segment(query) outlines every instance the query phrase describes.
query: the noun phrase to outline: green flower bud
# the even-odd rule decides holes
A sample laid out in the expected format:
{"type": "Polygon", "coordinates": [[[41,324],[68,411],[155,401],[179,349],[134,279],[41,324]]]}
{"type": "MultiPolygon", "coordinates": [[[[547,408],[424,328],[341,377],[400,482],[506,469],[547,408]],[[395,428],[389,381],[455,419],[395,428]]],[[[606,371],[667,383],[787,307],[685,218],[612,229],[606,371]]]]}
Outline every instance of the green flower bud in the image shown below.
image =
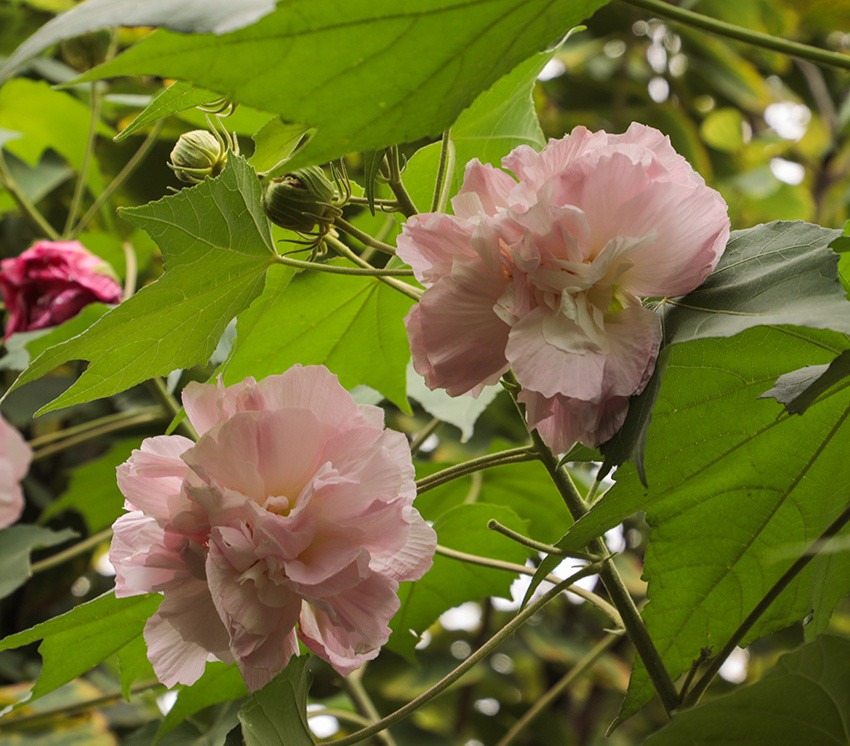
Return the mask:
{"type": "Polygon", "coordinates": [[[263,207],[270,220],[281,227],[300,233],[310,233],[318,229],[323,235],[341,212],[333,202],[335,194],[333,185],[319,166],[313,166],[292,172],[270,182],[265,191],[263,198],[263,207]]]}
{"type": "Polygon", "coordinates": [[[220,173],[227,161],[227,146],[221,138],[206,130],[193,130],[180,136],[170,155],[171,159],[168,165],[173,169],[180,180],[187,183],[196,184],[201,183],[206,176],[215,177],[220,173]]]}

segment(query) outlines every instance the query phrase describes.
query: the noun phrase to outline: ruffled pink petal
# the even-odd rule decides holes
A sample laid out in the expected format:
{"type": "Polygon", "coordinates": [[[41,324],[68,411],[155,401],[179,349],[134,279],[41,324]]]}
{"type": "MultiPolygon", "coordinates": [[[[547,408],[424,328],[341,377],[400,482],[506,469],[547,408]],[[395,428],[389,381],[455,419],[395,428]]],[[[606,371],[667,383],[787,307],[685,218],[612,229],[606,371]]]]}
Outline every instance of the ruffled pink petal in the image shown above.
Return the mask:
{"type": "Polygon", "coordinates": [[[307,648],[326,661],[342,676],[347,676],[368,661],[376,658],[380,650],[380,646],[361,648],[362,640],[356,632],[343,629],[326,613],[305,604],[302,610],[298,636],[307,648]]]}
{"type": "Polygon", "coordinates": [[[372,550],[370,568],[374,571],[400,582],[417,580],[423,576],[432,565],[437,542],[436,532],[426,523],[417,510],[411,507],[404,507],[402,515],[404,520],[409,523],[410,527],[404,546],[388,557],[377,549],[372,550]]]}
{"type": "Polygon", "coordinates": [[[181,455],[193,446],[193,442],[184,436],[158,436],[146,439],[142,444],[141,448],[133,451],[129,459],[117,468],[117,484],[129,505],[144,512],[151,517],[166,520],[176,512],[181,499],[180,495],[183,479],[187,471],[186,465],[181,459],[181,455]]]}
{"type": "Polygon", "coordinates": [[[457,258],[475,259],[477,255],[471,245],[475,224],[457,217],[438,213],[413,215],[403,226],[402,233],[397,240],[397,255],[412,268],[417,280],[428,287],[450,273],[457,258]]]}
{"type": "Polygon", "coordinates": [[[489,216],[495,215],[498,210],[510,207],[510,192],[517,186],[517,182],[503,171],[488,164],[483,164],[476,158],[466,164],[463,185],[458,196],[451,200],[456,216],[464,219],[474,219],[482,212],[489,216]]]}
{"type": "Polygon", "coordinates": [[[610,345],[610,350],[606,360],[603,385],[606,396],[630,396],[641,392],[652,374],[660,345],[662,336],[661,322],[657,314],[636,303],[626,307],[618,313],[606,317],[605,332],[610,345]]]}
{"type": "Polygon", "coordinates": [[[495,384],[509,366],[504,352],[510,329],[492,310],[504,290],[506,278],[476,273],[474,268],[464,268],[443,279],[427,292],[405,319],[415,368],[431,388],[445,388],[452,397],[467,393],[478,395],[485,385],[495,384]]]}
{"type": "Polygon", "coordinates": [[[202,384],[191,381],[184,389],[182,395],[183,406],[191,423],[199,435],[205,434],[208,430],[225,421],[238,412],[262,409],[264,405],[262,398],[257,389],[256,381],[252,378],[247,378],[240,383],[225,387],[220,378],[215,384],[202,384]]]}
{"type": "Polygon", "coordinates": [[[28,471],[32,458],[32,451],[19,432],[0,415],[0,528],[6,527],[17,521],[24,509],[24,498],[20,482],[28,471]]]}

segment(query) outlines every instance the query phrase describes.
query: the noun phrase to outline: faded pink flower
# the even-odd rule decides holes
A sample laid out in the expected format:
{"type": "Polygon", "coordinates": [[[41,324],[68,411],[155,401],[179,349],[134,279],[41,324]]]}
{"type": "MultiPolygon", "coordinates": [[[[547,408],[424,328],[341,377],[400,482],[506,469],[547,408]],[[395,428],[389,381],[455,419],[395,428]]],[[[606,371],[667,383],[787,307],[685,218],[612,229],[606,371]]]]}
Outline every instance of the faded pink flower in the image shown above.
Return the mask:
{"type": "Polygon", "coordinates": [[[445,388],[450,395],[477,394],[511,368],[520,385],[529,423],[556,452],[566,451],[578,440],[593,448],[608,439],[623,425],[629,397],[643,390],[653,370],[661,339],[660,317],[642,305],[640,297],[679,296],[700,285],[716,264],[730,235],[726,204],[656,130],[634,122],[624,135],[612,135],[579,127],[562,140],[552,140],[539,154],[527,146],[518,147],[501,162],[518,177],[475,160],[467,164],[463,188],[452,202],[456,215],[422,214],[409,219],[398,241],[398,254],[428,289],[406,319],[415,368],[432,388],[445,388]]]}
{"type": "Polygon", "coordinates": [[[32,450],[18,431],[0,415],[0,528],[4,528],[16,522],[21,516],[24,506],[24,498],[20,482],[27,473],[32,459],[32,450]]]}
{"type": "Polygon", "coordinates": [[[116,520],[110,558],[116,570],[116,596],[161,592],[165,598],[145,628],[148,654],[159,680],[168,686],[193,683],[201,676],[207,660],[236,661],[249,690],[257,690],[282,670],[298,649],[298,639],[345,676],[376,655],[391,633],[387,625],[398,609],[398,582],[419,579],[431,565],[437,537],[412,505],[415,494],[414,473],[407,441],[401,433],[383,428],[383,411],[373,406],[358,406],[324,366],[296,367],[256,383],[252,378],[228,387],[190,383],[182,397],[188,417],[200,436],[197,444],[179,435],[148,438],[118,470],[118,483],[130,512],[116,520]]]}
{"type": "Polygon", "coordinates": [[[121,299],[122,289],[114,279],[100,271],[105,266],[103,260],[92,254],[78,241],[44,241],[37,242],[18,257],[1,260],[0,265],[0,292],[9,315],[6,322],[5,333],[6,338],[17,332],[36,330],[55,326],[77,315],[82,308],[94,302],[117,303],[121,299]]]}

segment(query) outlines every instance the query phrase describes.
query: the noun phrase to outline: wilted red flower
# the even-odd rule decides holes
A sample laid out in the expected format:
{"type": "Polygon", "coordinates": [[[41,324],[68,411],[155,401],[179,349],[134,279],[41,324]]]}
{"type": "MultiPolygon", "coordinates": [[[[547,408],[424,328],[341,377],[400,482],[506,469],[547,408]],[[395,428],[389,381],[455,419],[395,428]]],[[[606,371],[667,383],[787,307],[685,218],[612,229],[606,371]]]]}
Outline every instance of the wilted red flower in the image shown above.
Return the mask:
{"type": "Polygon", "coordinates": [[[121,299],[122,289],[114,279],[100,270],[105,266],[103,260],[91,253],[78,241],[38,241],[18,257],[0,261],[0,288],[8,315],[5,330],[6,338],[17,332],[42,329],[55,326],[75,316],[84,307],[94,302],[117,303],[121,299]]]}
{"type": "Polygon", "coordinates": [[[519,398],[526,406],[528,421],[554,450],[564,452],[577,440],[594,447],[610,438],[622,425],[630,397],[644,389],[654,367],[661,339],[660,317],[641,303],[640,297],[679,296],[700,285],[719,260],[730,234],[726,205],[658,130],[635,123],[622,136],[578,128],[562,140],[552,140],[539,154],[527,146],[518,147],[502,161],[515,176],[475,160],[467,164],[463,188],[453,202],[455,215],[424,214],[411,217],[398,240],[398,255],[410,265],[427,290],[406,319],[415,368],[432,388],[445,388],[450,395],[477,394],[511,368],[522,388],[519,398]]]}

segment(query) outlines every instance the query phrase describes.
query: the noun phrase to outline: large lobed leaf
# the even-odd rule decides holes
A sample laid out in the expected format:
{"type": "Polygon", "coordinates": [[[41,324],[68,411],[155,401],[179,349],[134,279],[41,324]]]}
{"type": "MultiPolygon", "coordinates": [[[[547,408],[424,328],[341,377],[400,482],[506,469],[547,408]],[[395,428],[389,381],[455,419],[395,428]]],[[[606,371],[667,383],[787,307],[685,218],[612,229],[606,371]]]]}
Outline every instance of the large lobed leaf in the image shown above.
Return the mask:
{"type": "Polygon", "coordinates": [[[228,95],[235,100],[317,129],[315,136],[292,160],[292,168],[331,160],[353,151],[368,151],[438,133],[450,125],[475,96],[530,55],[552,43],[604,4],[606,0],[417,0],[399,5],[395,0],[355,0],[342,4],[332,0],[291,0],[250,27],[224,36],[201,35],[183,36],[160,30],[112,61],[86,75],[86,79],[127,74],[152,74],[175,77],[228,95]]]}
{"type": "Polygon", "coordinates": [[[410,355],[402,318],[412,304],[410,299],[372,277],[343,276],[307,271],[295,276],[289,268],[275,267],[269,273],[265,290],[252,306],[239,316],[237,340],[224,375],[226,384],[237,382],[249,375],[259,378],[284,371],[295,364],[324,364],[339,376],[341,384],[349,389],[361,384],[370,385],[403,409],[410,410],[406,398],[406,368],[410,355]]]}
{"type": "Polygon", "coordinates": [[[68,612],[29,629],[5,638],[0,643],[0,651],[18,647],[40,640],[39,651],[43,659],[42,671],[28,699],[33,700],[55,689],[87,671],[141,636],[146,621],[156,610],[162,598],[159,594],[150,594],[118,599],[110,593],[76,607],[68,612]]]}
{"type": "Polygon", "coordinates": [[[261,293],[266,271],[276,260],[268,225],[260,203],[260,189],[255,173],[243,159],[232,156],[219,177],[144,206],[121,211],[124,218],[147,231],[157,242],[165,256],[166,273],[159,279],[116,307],[83,333],[42,353],[16,381],[13,388],[37,378],[71,359],[86,359],[91,363],[80,379],[41,412],[117,393],[151,377],[166,374],[175,369],[207,362],[229,321],[261,293]]]}
{"type": "Polygon", "coordinates": [[[840,746],[850,742],[850,640],[833,636],[824,635],[779,659],[775,667],[756,683],[677,715],[666,727],[645,741],[646,746],[711,746],[722,743],[728,746],[750,746],[756,742],[773,746],[830,745],[840,746]]]}
{"type": "MultiPolygon", "coordinates": [[[[645,511],[651,530],[645,565],[649,602],[642,615],[669,671],[674,677],[685,671],[705,646],[718,650],[794,560],[844,509],[850,484],[850,463],[846,456],[850,443],[850,389],[844,386],[825,395],[801,416],[786,416],[776,402],[758,398],[787,369],[831,360],[848,343],[842,334],[781,327],[761,327],[729,339],[711,339],[673,346],[645,454],[650,487],[642,487],[631,464],[618,469],[615,485],[567,535],[566,545],[577,547],[636,511],[645,511]]],[[[850,554],[829,553],[816,558],[769,608],[751,634],[751,638],[791,623],[813,612],[809,633],[822,632],[835,605],[850,589],[850,554]]],[[[633,712],[653,695],[645,669],[637,665],[622,715],[633,712]]]]}
{"type": "Polygon", "coordinates": [[[0,67],[0,84],[24,62],[59,41],[111,26],[162,26],[181,32],[205,33],[209,32],[221,34],[251,24],[273,9],[278,0],[241,0],[236,3],[226,0],[113,0],[88,0],[49,21],[14,51],[0,67]]]}

